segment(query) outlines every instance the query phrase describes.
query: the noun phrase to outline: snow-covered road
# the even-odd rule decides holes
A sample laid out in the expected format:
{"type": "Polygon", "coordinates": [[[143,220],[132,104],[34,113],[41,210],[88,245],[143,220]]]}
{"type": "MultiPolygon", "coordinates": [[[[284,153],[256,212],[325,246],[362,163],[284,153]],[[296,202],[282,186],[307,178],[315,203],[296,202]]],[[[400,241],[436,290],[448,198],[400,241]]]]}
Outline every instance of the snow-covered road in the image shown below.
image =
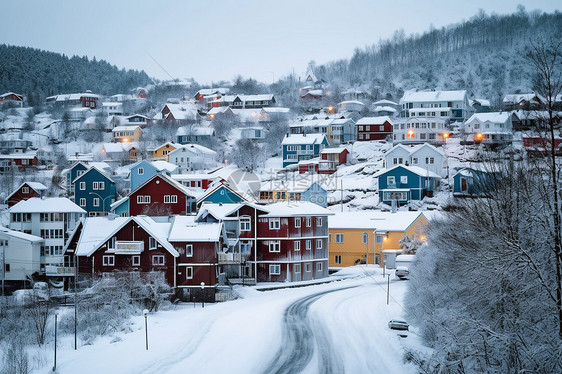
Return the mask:
{"type": "MultiPolygon", "coordinates": [[[[76,352],[72,348],[73,338],[67,337],[59,344],[57,366],[60,373],[194,373],[416,373],[415,367],[403,363],[403,343],[418,345],[417,337],[411,334],[407,339],[402,339],[386,327],[389,319],[403,317],[401,302],[407,282],[391,279],[391,303],[386,306],[386,280],[381,277],[379,269],[371,268],[368,275],[363,268],[345,270],[358,277],[330,283],[299,288],[260,292],[252,288],[240,289],[242,299],[223,303],[200,305],[186,304],[178,306],[176,310],[159,312],[148,316],[149,350],[145,350],[144,320],[141,316],[133,318],[132,332],[121,332],[96,340],[93,345],[80,347],[76,352]]],[[[45,371],[50,365],[46,363],[37,373],[45,371]]]]}

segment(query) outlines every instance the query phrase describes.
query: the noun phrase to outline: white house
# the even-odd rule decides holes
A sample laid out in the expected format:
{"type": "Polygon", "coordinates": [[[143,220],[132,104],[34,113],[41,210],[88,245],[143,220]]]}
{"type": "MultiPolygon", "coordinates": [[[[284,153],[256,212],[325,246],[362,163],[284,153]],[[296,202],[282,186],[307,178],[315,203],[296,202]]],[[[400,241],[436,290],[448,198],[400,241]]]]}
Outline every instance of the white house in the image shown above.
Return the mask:
{"type": "Polygon", "coordinates": [[[393,144],[402,143],[407,144],[424,143],[443,144],[449,138],[449,131],[446,126],[446,121],[440,118],[424,117],[413,117],[409,118],[403,118],[397,119],[393,126],[393,144]]]}
{"type": "Polygon", "coordinates": [[[196,144],[186,144],[180,146],[168,154],[168,162],[177,166],[177,172],[180,174],[196,170],[201,170],[213,168],[217,165],[217,153],[209,148],[196,144]]]}
{"type": "Polygon", "coordinates": [[[408,117],[439,118],[448,123],[458,121],[463,122],[473,113],[471,108],[466,90],[458,90],[456,91],[406,91],[400,101],[401,109],[401,117],[408,117]]]}
{"type": "Polygon", "coordinates": [[[474,114],[465,122],[464,127],[465,133],[476,142],[489,145],[499,145],[509,143],[513,140],[512,123],[512,116],[510,112],[491,112],[489,113],[478,113],[474,114]]]}
{"type": "Polygon", "coordinates": [[[65,275],[69,275],[69,269],[64,268],[64,251],[65,239],[74,230],[80,219],[86,215],[86,211],[67,198],[50,198],[46,199],[36,198],[32,198],[27,200],[21,201],[9,209],[10,217],[9,229],[18,231],[43,238],[44,242],[41,248],[40,259],[41,271],[45,271],[46,275],[58,277],[65,275]]]}
{"type": "Polygon", "coordinates": [[[434,173],[438,175],[443,176],[445,156],[441,150],[429,144],[425,143],[426,144],[410,145],[410,146],[399,144],[396,145],[385,154],[385,167],[389,169],[398,165],[403,165],[416,166],[434,173]]]}
{"type": "Polygon", "coordinates": [[[123,103],[121,102],[103,102],[102,105],[102,109],[107,115],[112,116],[118,116],[123,115],[123,103]]]}
{"type": "Polygon", "coordinates": [[[4,260],[5,273],[3,273],[4,280],[9,284],[12,283],[16,284],[25,280],[34,273],[40,272],[40,251],[44,240],[40,237],[9,229],[4,227],[0,227],[0,259],[4,260]]]}

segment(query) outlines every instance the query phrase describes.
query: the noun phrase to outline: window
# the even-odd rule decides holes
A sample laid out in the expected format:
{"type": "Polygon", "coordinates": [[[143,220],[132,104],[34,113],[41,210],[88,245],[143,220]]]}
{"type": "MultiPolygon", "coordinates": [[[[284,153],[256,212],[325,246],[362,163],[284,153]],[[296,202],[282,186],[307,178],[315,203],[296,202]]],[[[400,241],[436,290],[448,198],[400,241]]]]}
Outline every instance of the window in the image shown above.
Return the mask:
{"type": "Polygon", "coordinates": [[[311,217],[306,217],[305,219],[306,227],[311,227],[311,217]]]}
{"type": "Polygon", "coordinates": [[[193,245],[191,244],[187,244],[186,247],[185,253],[186,257],[192,257],[193,255],[193,245]]]}
{"type": "Polygon", "coordinates": [[[149,249],[156,249],[157,247],[157,242],[155,238],[151,237],[149,237],[149,249]]]}
{"type": "Polygon", "coordinates": [[[103,256],[102,260],[103,264],[103,266],[114,266],[115,264],[115,256],[111,255],[106,255],[108,256],[103,256]]]}
{"type": "Polygon", "coordinates": [[[338,234],[335,234],[335,243],[344,243],[344,234],[342,233],[338,234]]]}
{"type": "Polygon", "coordinates": [[[104,190],[105,188],[105,183],[103,180],[101,183],[100,181],[98,185],[99,189],[100,190],[104,190]]]}
{"type": "Polygon", "coordinates": [[[280,241],[270,241],[269,244],[269,252],[280,252],[280,241]]]}
{"type": "Polygon", "coordinates": [[[306,240],[306,250],[311,250],[311,240],[306,240]]]}
{"type": "Polygon", "coordinates": [[[177,203],[177,195],[165,195],[164,198],[164,203],[177,203]]]}
{"type": "Polygon", "coordinates": [[[269,265],[269,269],[270,275],[279,275],[281,274],[280,269],[280,265],[278,264],[274,264],[276,265],[269,265]]]}
{"type": "Polygon", "coordinates": [[[150,199],[151,200],[149,195],[140,195],[138,196],[137,197],[137,203],[140,204],[145,204],[150,203],[150,199]]]}
{"type": "Polygon", "coordinates": [[[84,182],[80,182],[79,185],[79,189],[81,190],[85,190],[86,188],[86,183],[84,182]]]}
{"type": "Polygon", "coordinates": [[[320,262],[316,264],[316,268],[317,272],[321,272],[322,270],[322,262],[321,264],[320,262]]]}
{"type": "Polygon", "coordinates": [[[375,239],[377,244],[381,244],[383,241],[383,236],[381,235],[376,235],[375,239]]]}
{"type": "Polygon", "coordinates": [[[294,244],[294,251],[300,251],[300,241],[295,241],[294,244]]]}
{"type": "Polygon", "coordinates": [[[400,176],[400,183],[403,184],[407,184],[408,182],[408,176],[400,176]]]}
{"type": "Polygon", "coordinates": [[[316,221],[317,227],[322,227],[322,219],[323,218],[319,217],[315,219],[317,220],[316,221]]]}
{"type": "Polygon", "coordinates": [[[10,264],[6,263],[5,266],[5,272],[10,272],[10,264]]]}
{"type": "Polygon", "coordinates": [[[305,272],[311,272],[312,267],[311,264],[312,263],[306,263],[305,266],[305,272]]]}
{"type": "Polygon", "coordinates": [[[140,266],[140,256],[132,256],[132,266],[140,266]]]}
{"type": "Polygon", "coordinates": [[[320,239],[316,239],[316,249],[322,249],[322,240],[320,239]]]}
{"type": "Polygon", "coordinates": [[[163,255],[155,255],[153,256],[152,257],[152,265],[164,265],[165,263],[165,259],[163,255]]]}
{"type": "Polygon", "coordinates": [[[192,279],[193,277],[193,267],[189,266],[191,267],[187,267],[185,268],[186,270],[186,279],[192,279]]]}
{"type": "Polygon", "coordinates": [[[29,188],[28,186],[24,186],[23,188],[22,186],[22,193],[24,194],[28,194],[29,192],[29,188]]]}
{"type": "Polygon", "coordinates": [[[334,260],[335,264],[337,264],[341,265],[342,263],[342,256],[340,255],[335,255],[334,260]]]}
{"type": "Polygon", "coordinates": [[[93,201],[93,206],[95,207],[99,207],[100,199],[98,198],[94,198],[93,201]]]}
{"type": "Polygon", "coordinates": [[[300,228],[301,226],[301,218],[299,217],[295,217],[295,228],[300,228]]]}
{"type": "Polygon", "coordinates": [[[301,265],[299,264],[294,264],[294,272],[297,273],[301,273],[301,265]]]}
{"type": "Polygon", "coordinates": [[[396,180],[395,176],[387,176],[387,185],[392,185],[396,184],[396,180]]]}
{"type": "Polygon", "coordinates": [[[86,198],[80,198],[79,203],[79,204],[81,207],[85,207],[86,205],[86,198]]]}
{"type": "Polygon", "coordinates": [[[240,231],[251,231],[251,218],[248,216],[242,216],[240,219],[240,231]]]}
{"type": "Polygon", "coordinates": [[[138,168],[138,175],[143,175],[144,173],[144,169],[142,168],[138,168]]]}
{"type": "Polygon", "coordinates": [[[280,228],[280,218],[270,218],[269,221],[269,229],[272,230],[279,230],[280,228]]]}
{"type": "Polygon", "coordinates": [[[418,158],[414,157],[413,159],[412,157],[412,163],[413,165],[417,165],[418,163],[418,158]]]}

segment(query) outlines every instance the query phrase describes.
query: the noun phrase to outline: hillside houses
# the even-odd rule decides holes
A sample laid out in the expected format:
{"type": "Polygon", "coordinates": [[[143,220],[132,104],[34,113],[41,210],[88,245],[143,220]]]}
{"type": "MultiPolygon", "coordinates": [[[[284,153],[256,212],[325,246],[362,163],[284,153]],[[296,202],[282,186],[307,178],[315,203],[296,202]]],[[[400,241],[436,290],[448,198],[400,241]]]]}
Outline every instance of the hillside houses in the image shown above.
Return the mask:
{"type": "Polygon", "coordinates": [[[472,113],[472,108],[469,103],[467,90],[459,90],[455,91],[406,91],[400,101],[401,109],[400,116],[404,118],[418,117],[427,118],[438,118],[444,120],[447,124],[451,122],[462,122],[469,118],[472,113]]]}

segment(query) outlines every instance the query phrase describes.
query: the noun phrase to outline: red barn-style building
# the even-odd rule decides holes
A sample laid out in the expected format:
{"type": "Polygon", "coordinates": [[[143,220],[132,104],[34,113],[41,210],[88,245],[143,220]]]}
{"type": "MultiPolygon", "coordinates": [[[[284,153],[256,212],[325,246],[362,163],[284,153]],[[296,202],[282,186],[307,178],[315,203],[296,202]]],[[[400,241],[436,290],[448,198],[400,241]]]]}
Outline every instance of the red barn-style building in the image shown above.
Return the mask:
{"type": "Polygon", "coordinates": [[[41,183],[37,182],[24,182],[9,195],[6,200],[6,204],[11,207],[21,201],[26,200],[33,197],[42,197],[43,194],[48,188],[41,183]]]}
{"type": "Polygon", "coordinates": [[[360,141],[383,140],[390,136],[391,137],[393,133],[393,124],[388,116],[383,116],[379,117],[365,117],[360,119],[356,123],[357,140],[360,141]]]}
{"type": "Polygon", "coordinates": [[[129,194],[129,216],[142,215],[162,216],[177,215],[182,215],[195,213],[196,209],[195,205],[196,200],[186,187],[167,176],[161,174],[157,174],[129,194]]]}

